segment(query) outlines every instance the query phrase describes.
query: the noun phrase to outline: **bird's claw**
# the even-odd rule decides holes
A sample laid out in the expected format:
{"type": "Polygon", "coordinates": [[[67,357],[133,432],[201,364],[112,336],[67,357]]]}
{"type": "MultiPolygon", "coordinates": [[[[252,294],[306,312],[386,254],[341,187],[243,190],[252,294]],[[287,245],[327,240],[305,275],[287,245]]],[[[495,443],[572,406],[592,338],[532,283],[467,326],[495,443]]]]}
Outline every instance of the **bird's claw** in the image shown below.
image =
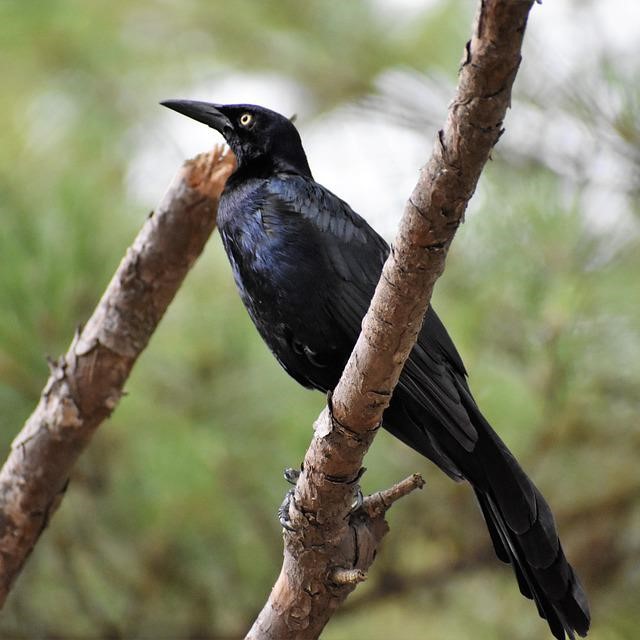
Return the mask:
{"type": "Polygon", "coordinates": [[[356,495],[352,504],[351,509],[349,515],[351,515],[358,511],[362,506],[364,502],[364,496],[362,491],[359,486],[357,489],[356,495]]]}
{"type": "Polygon", "coordinates": [[[294,498],[294,493],[295,489],[293,488],[286,492],[286,494],[282,503],[278,509],[278,518],[279,522],[284,529],[290,532],[294,532],[296,530],[291,523],[289,515],[289,509],[291,502],[294,498]]]}
{"type": "MultiPolygon", "coordinates": [[[[294,498],[294,488],[291,488],[286,494],[282,503],[278,509],[278,519],[282,527],[286,530],[291,532],[296,530],[291,523],[289,515],[289,509],[291,502],[294,498]]],[[[291,468],[286,468],[284,471],[284,479],[290,484],[295,486],[300,476],[301,472],[299,469],[291,468]]]]}
{"type": "Polygon", "coordinates": [[[301,472],[300,470],[293,468],[285,468],[284,473],[284,478],[289,484],[296,485],[298,479],[299,479],[301,472]]]}

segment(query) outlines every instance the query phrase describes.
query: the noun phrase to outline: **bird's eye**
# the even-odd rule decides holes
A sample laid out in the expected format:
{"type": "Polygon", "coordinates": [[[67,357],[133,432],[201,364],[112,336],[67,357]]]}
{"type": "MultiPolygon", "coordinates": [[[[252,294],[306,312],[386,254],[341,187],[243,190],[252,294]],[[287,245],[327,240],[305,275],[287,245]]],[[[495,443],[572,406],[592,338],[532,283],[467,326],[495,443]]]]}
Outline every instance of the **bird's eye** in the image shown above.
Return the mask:
{"type": "Polygon", "coordinates": [[[245,113],[240,117],[239,121],[242,126],[247,128],[251,126],[253,122],[253,116],[249,113],[245,113]]]}

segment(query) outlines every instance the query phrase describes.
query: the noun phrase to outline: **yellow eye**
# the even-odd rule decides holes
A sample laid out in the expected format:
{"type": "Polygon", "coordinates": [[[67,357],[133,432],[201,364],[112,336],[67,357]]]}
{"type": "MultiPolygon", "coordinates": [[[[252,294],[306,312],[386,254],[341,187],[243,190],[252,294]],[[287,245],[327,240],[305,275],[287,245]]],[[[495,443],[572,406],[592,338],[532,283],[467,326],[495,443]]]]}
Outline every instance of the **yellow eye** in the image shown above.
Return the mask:
{"type": "Polygon", "coordinates": [[[250,113],[245,113],[241,116],[239,121],[241,125],[245,127],[249,127],[253,122],[253,117],[250,113]]]}

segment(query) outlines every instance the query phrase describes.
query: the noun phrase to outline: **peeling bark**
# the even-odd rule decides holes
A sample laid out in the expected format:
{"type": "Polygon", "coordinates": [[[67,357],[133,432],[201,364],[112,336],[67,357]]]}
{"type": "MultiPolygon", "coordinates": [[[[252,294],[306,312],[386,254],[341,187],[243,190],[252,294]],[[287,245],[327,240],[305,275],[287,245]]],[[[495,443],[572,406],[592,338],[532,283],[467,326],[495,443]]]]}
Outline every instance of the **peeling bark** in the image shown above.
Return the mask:
{"type": "Polygon", "coordinates": [[[396,239],[362,327],[361,334],[328,406],[318,419],[289,510],[293,531],[286,531],[283,567],[273,590],[246,638],[253,640],[305,640],[317,638],[334,611],[364,577],[387,526],[383,515],[372,518],[364,507],[349,516],[362,469],[363,458],[374,437],[405,362],[418,336],[435,282],[444,270],[446,254],[490,153],[503,132],[503,120],[510,103],[511,90],[521,59],[521,45],[532,0],[481,0],[470,39],[465,48],[456,95],[450,106],[444,129],[440,131],[432,153],[405,208],[396,239]]]}
{"type": "Polygon", "coordinates": [[[145,347],[190,268],[201,253],[215,225],[218,201],[227,178],[234,166],[234,158],[218,149],[186,162],[157,209],[151,214],[124,258],[93,314],[84,328],[77,331],[67,353],[57,361],[50,361],[50,376],[37,407],[13,442],[10,454],[0,473],[0,606],[4,602],[14,581],[64,494],[73,465],[102,421],[114,410],[123,392],[123,387],[137,358],[145,347]]]}

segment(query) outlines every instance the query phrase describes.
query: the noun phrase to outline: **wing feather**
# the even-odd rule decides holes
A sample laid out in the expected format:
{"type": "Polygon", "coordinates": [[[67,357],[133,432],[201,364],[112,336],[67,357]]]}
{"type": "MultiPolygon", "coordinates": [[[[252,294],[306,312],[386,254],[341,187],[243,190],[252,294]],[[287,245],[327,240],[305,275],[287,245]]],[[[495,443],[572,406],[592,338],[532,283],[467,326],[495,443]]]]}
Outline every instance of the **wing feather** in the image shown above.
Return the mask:
{"type": "MultiPolygon", "coordinates": [[[[368,308],[389,251],[389,246],[366,221],[359,216],[342,200],[313,181],[300,176],[287,176],[281,180],[270,180],[265,199],[268,209],[288,218],[297,217],[301,233],[315,234],[314,243],[320,247],[329,272],[337,275],[324,305],[330,319],[340,327],[350,341],[354,342],[360,332],[361,322],[368,308]]],[[[459,396],[457,378],[464,380],[466,373],[460,356],[435,312],[430,307],[417,343],[411,354],[400,379],[400,386],[420,407],[438,419],[456,441],[467,451],[473,450],[478,435],[459,396]]]]}

